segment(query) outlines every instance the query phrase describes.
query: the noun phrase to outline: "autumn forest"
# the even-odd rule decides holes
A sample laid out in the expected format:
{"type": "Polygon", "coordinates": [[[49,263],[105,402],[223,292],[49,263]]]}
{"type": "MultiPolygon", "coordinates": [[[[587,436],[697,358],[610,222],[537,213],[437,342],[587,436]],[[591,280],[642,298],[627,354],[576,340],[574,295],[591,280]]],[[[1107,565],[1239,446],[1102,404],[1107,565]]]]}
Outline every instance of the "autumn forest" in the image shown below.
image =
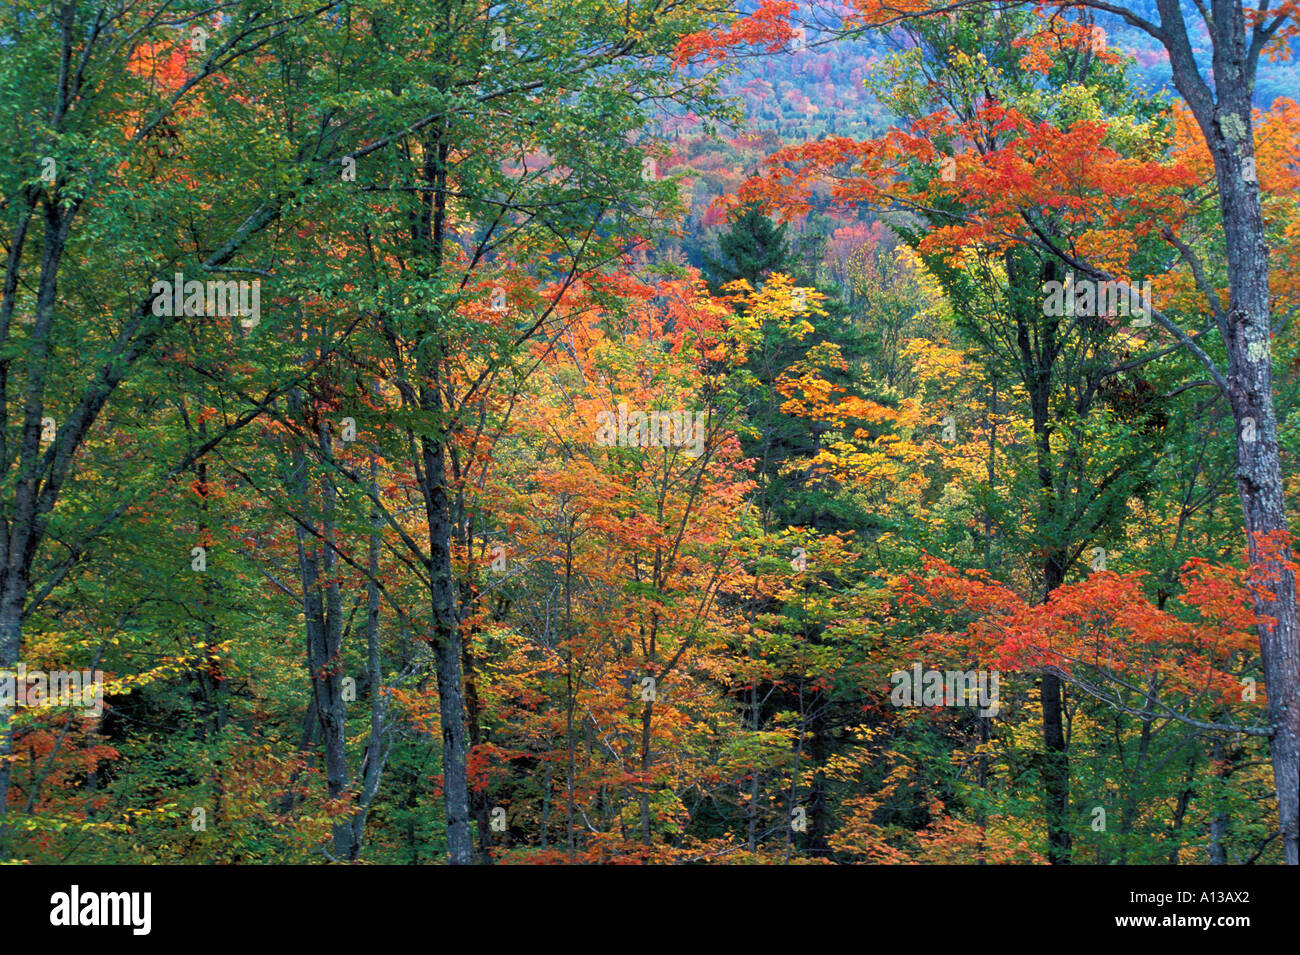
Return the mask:
{"type": "Polygon", "coordinates": [[[1300,435],[1300,4],[1293,0],[748,0],[5,0],[0,33],[0,864],[566,864],[1300,865],[1300,628],[1296,594],[1300,435]]]}

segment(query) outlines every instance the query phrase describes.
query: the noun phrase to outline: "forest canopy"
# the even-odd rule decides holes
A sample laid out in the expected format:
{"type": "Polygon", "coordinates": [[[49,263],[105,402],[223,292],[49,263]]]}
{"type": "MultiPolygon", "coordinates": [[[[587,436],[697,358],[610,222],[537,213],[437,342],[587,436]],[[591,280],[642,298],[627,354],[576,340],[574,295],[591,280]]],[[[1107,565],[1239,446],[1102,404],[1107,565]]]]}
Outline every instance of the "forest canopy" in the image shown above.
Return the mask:
{"type": "Polygon", "coordinates": [[[679,864],[1300,864],[1300,641],[1293,537],[1300,447],[1300,119],[1296,4],[975,0],[479,2],[475,0],[12,0],[0,10],[0,256],[0,862],[43,864],[679,864]]]}

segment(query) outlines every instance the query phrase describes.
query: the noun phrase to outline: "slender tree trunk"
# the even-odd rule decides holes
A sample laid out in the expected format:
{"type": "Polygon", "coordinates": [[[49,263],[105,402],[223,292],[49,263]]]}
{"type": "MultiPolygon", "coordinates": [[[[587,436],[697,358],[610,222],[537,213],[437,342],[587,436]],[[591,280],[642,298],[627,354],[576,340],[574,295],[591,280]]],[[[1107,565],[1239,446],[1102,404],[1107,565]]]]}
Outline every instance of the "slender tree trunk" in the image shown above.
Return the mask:
{"type": "MultiPolygon", "coordinates": [[[[468,745],[465,721],[461,636],[456,607],[456,585],[450,547],[454,532],[448,485],[447,446],[452,434],[451,388],[446,377],[445,343],[436,321],[426,323],[415,361],[419,408],[433,426],[419,435],[420,483],[425,506],[429,545],[428,564],[431,616],[428,640],[435,658],[443,743],[442,754],[448,859],[454,865],[473,864],[473,840],[471,831],[467,771],[468,745]]],[[[422,175],[430,190],[422,196],[423,207],[413,223],[412,241],[417,253],[428,257],[427,275],[441,277],[447,224],[447,165],[450,152],[445,121],[434,124],[422,144],[424,157],[422,175]]]]}
{"type": "Polygon", "coordinates": [[[455,607],[454,581],[450,547],[452,531],[445,480],[445,446],[441,440],[422,439],[426,489],[425,495],[431,555],[431,599],[433,611],[430,640],[435,659],[443,744],[443,768],[448,854],[450,864],[473,864],[473,842],[470,827],[467,768],[468,740],[466,731],[460,634],[455,607]]]}
{"type": "Polygon", "coordinates": [[[572,670],[572,653],[569,649],[566,653],[566,698],[565,721],[566,755],[566,797],[565,801],[566,843],[568,861],[573,864],[575,857],[575,821],[576,813],[575,790],[576,760],[576,744],[574,730],[575,703],[572,670]]]}
{"type": "MultiPolygon", "coordinates": [[[[299,524],[296,529],[310,685],[323,741],[328,796],[332,801],[346,796],[349,780],[346,751],[346,703],[343,698],[339,655],[342,641],[342,617],[341,594],[336,574],[334,492],[333,484],[326,478],[322,491],[321,530],[324,540],[318,539],[299,524]]],[[[293,482],[303,520],[314,523],[309,503],[310,485],[306,453],[295,446],[293,482]]],[[[341,817],[333,824],[333,846],[335,858],[345,860],[353,856],[353,828],[350,819],[341,817]]],[[[327,425],[319,424],[317,437],[322,453],[327,456],[330,437],[327,425]]]]}
{"type": "Polygon", "coordinates": [[[651,833],[649,779],[649,775],[652,764],[651,735],[654,701],[647,701],[642,711],[641,736],[641,754],[640,765],[642,776],[642,790],[639,796],[640,824],[642,845],[649,847],[652,839],[651,833]]]}
{"type": "MultiPolygon", "coordinates": [[[[465,711],[470,753],[483,744],[482,710],[478,693],[476,661],[471,646],[475,631],[461,632],[462,669],[465,705],[465,711]]],[[[465,554],[472,556],[475,542],[475,524],[467,509],[465,499],[465,479],[453,451],[449,458],[456,489],[452,519],[465,554]]],[[[486,787],[469,791],[469,806],[478,835],[478,859],[481,864],[492,864],[492,849],[494,842],[490,816],[489,793],[486,787]]],[[[471,607],[479,585],[477,566],[471,558],[458,584],[459,601],[458,608],[471,607]]],[[[459,608],[457,618],[461,619],[459,608]]]]}
{"type": "MultiPolygon", "coordinates": [[[[1044,668],[1040,680],[1040,696],[1044,749],[1040,768],[1048,836],[1048,860],[1053,864],[1069,864],[1072,839],[1068,827],[1069,805],[1069,760],[1064,730],[1062,682],[1056,674],[1044,668]]],[[[1040,492],[1039,527],[1043,532],[1052,527],[1056,502],[1055,464],[1052,459],[1050,413],[1051,368],[1056,355],[1055,326],[1050,322],[1044,325],[1040,343],[1031,341],[1028,320],[1018,315],[1017,332],[1023,379],[1029,394],[1040,492]]],[[[1043,567],[1044,603],[1065,578],[1066,556],[1059,546],[1050,549],[1043,567]]],[[[1008,283],[1014,287],[1017,273],[1012,258],[1007,256],[1008,283]]]]}
{"type": "MultiPolygon", "coordinates": [[[[1061,679],[1054,673],[1044,669],[1040,684],[1045,752],[1043,756],[1042,771],[1048,830],[1049,862],[1053,864],[1069,864],[1072,844],[1072,838],[1069,829],[1069,762],[1068,749],[1064,728],[1064,689],[1061,679]]],[[[1057,554],[1048,560],[1045,570],[1046,591],[1048,595],[1063,582],[1064,574],[1063,560],[1057,554]]]]}
{"type": "MultiPolygon", "coordinates": [[[[384,742],[387,718],[387,702],[382,684],[383,678],[379,646],[380,594],[377,582],[382,523],[378,509],[372,507],[370,532],[368,544],[368,560],[366,644],[367,648],[367,680],[370,705],[370,732],[360,771],[362,782],[359,805],[351,821],[352,831],[348,861],[356,861],[360,856],[369,809],[378,793],[389,752],[384,742]]],[[[372,452],[370,459],[370,491],[372,498],[378,494],[376,457],[372,452]]]]}
{"type": "MultiPolygon", "coordinates": [[[[1209,836],[1209,857],[1211,865],[1226,865],[1228,861],[1227,857],[1226,846],[1230,817],[1222,807],[1217,807],[1211,820],[1209,836]]],[[[1222,736],[1216,736],[1213,743],[1212,756],[1216,781],[1214,792],[1216,800],[1222,799],[1227,782],[1232,773],[1232,769],[1227,758],[1226,745],[1222,736]]]]}

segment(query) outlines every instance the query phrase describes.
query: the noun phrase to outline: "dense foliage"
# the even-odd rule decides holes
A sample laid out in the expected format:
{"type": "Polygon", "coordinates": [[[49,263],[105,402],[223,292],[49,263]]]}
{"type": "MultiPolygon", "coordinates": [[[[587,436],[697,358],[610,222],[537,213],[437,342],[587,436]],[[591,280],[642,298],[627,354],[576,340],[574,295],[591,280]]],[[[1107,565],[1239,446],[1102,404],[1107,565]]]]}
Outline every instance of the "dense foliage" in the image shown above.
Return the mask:
{"type": "Polygon", "coordinates": [[[1,11],[0,326],[0,860],[36,863],[1296,863],[1300,648],[1289,519],[1299,501],[1300,116],[1290,46],[1300,25],[1296,3],[1242,9],[1226,24],[1171,3],[861,0],[829,9],[773,0],[736,6],[656,0],[479,3],[475,0],[13,0],[1,11]],[[56,674],[86,676],[85,696],[59,695],[56,674]]]}

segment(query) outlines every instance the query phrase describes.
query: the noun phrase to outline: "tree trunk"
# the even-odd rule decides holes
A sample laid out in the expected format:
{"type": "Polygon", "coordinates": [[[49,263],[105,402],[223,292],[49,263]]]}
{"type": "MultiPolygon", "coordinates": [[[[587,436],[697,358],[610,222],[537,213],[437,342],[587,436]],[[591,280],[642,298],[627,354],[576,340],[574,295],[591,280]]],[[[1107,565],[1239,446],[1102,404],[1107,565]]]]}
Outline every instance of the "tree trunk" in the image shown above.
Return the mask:
{"type": "MultiPolygon", "coordinates": [[[[346,794],[349,782],[346,749],[346,704],[343,699],[339,655],[341,649],[342,617],[341,597],[336,571],[333,485],[327,479],[324,484],[321,526],[324,540],[319,540],[300,524],[296,526],[297,547],[301,581],[309,683],[323,741],[328,795],[331,800],[340,799],[346,794]]],[[[306,455],[302,448],[294,447],[293,487],[303,521],[315,523],[309,501],[309,481],[306,455]]],[[[333,847],[335,858],[345,860],[353,856],[353,826],[345,817],[340,817],[333,827],[333,847]]],[[[323,453],[328,455],[329,433],[325,424],[318,426],[318,439],[323,453]]]]}
{"type": "MultiPolygon", "coordinates": [[[[384,742],[387,719],[387,702],[384,692],[379,643],[380,592],[377,582],[382,523],[378,510],[372,507],[368,548],[367,614],[366,633],[367,657],[367,680],[370,705],[370,733],[360,771],[362,786],[358,808],[351,820],[352,831],[348,861],[356,861],[360,855],[369,809],[379,790],[388,755],[384,742]]],[[[376,458],[373,452],[370,457],[370,495],[377,498],[378,491],[376,458]]]]}
{"type": "Polygon", "coordinates": [[[450,545],[452,530],[445,476],[445,446],[442,440],[423,438],[422,443],[425,474],[425,496],[431,554],[430,585],[433,614],[430,641],[435,658],[443,743],[443,767],[448,856],[450,864],[473,864],[473,843],[470,828],[467,769],[468,743],[464,715],[460,632],[456,617],[454,584],[450,545]]]}
{"type": "MultiPolygon", "coordinates": [[[[461,642],[451,549],[454,530],[447,481],[447,445],[451,437],[451,395],[445,374],[446,348],[437,321],[424,323],[415,363],[419,409],[433,425],[418,436],[419,462],[412,462],[417,469],[426,512],[429,546],[428,562],[431,615],[429,641],[435,660],[443,741],[442,752],[448,859],[452,865],[473,864],[473,841],[471,832],[467,772],[468,741],[466,734],[461,642]]],[[[436,122],[422,144],[424,158],[421,175],[430,190],[422,197],[423,207],[413,221],[412,240],[417,254],[428,255],[428,276],[441,277],[447,225],[447,164],[450,153],[445,122],[436,122]]]]}
{"type": "MultiPolygon", "coordinates": [[[[1048,859],[1051,864],[1069,864],[1072,839],[1068,827],[1069,805],[1069,763],[1063,716],[1063,687],[1058,675],[1044,668],[1040,681],[1040,695],[1044,749],[1040,766],[1048,836],[1048,859]]],[[[1029,393],[1040,491],[1039,529],[1052,528],[1056,501],[1055,465],[1052,461],[1050,412],[1051,368],[1056,356],[1055,324],[1046,322],[1037,352],[1029,335],[1029,324],[1023,316],[1018,316],[1017,333],[1022,379],[1029,393]]],[[[1059,543],[1049,551],[1043,567],[1044,603],[1064,581],[1068,560],[1059,543]]],[[[1008,283],[1014,287],[1015,265],[1008,256],[1008,283]]]]}

